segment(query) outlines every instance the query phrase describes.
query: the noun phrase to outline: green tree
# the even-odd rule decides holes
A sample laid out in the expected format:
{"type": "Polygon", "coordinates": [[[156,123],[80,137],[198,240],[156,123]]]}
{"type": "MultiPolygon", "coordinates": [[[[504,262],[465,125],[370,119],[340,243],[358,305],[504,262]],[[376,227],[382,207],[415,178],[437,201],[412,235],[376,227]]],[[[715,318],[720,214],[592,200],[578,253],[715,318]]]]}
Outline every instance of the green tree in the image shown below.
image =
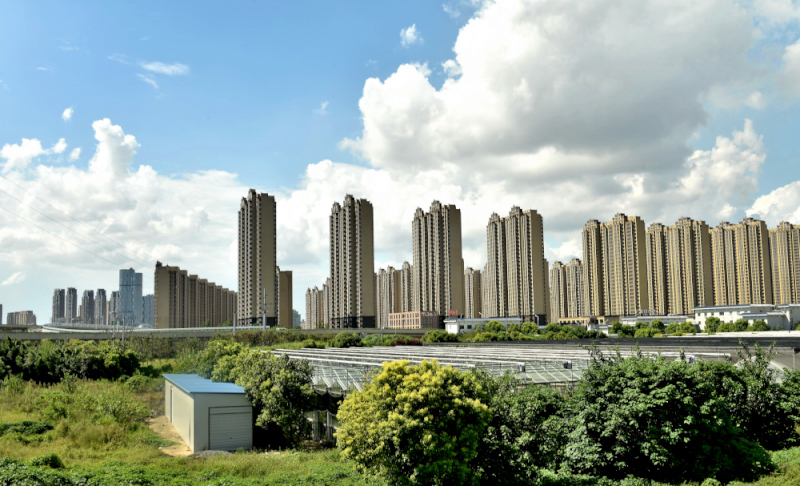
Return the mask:
{"type": "Polygon", "coordinates": [[[753,324],[749,326],[748,325],[747,331],[769,331],[770,329],[769,325],[763,320],[754,320],[753,324]]]}
{"type": "Polygon", "coordinates": [[[494,332],[496,333],[506,330],[502,323],[493,320],[486,323],[483,327],[483,332],[494,332]]]}
{"type": "Polygon", "coordinates": [[[705,332],[717,332],[721,322],[719,318],[714,316],[710,316],[706,318],[705,325],[705,332]]]}
{"type": "Polygon", "coordinates": [[[476,461],[476,468],[480,475],[481,484],[504,485],[529,484],[536,479],[538,467],[557,470],[562,457],[568,431],[564,420],[565,398],[555,390],[534,384],[522,385],[510,375],[494,376],[483,370],[473,371],[481,384],[485,397],[482,401],[489,404],[492,411],[492,419],[483,437],[476,461]]]}
{"type": "Polygon", "coordinates": [[[232,375],[236,377],[235,383],[243,387],[247,397],[258,412],[256,424],[266,429],[273,425],[279,429],[288,443],[294,444],[306,437],[311,428],[305,416],[306,412],[313,410],[316,404],[317,396],[312,387],[312,368],[308,361],[291,359],[285,355],[277,356],[257,350],[251,350],[238,356],[232,375]]]}
{"type": "Polygon", "coordinates": [[[711,476],[725,482],[735,479],[753,479],[772,469],[770,457],[763,448],[743,437],[725,408],[725,400],[704,377],[699,368],[683,360],[667,361],[661,357],[654,359],[639,352],[627,359],[618,354],[609,357],[592,349],[592,360],[581,381],[570,404],[573,414],[569,442],[565,450],[566,464],[575,472],[620,479],[629,475],[668,482],[699,481],[711,476]]]}
{"type": "MultiPolygon", "coordinates": [[[[207,348],[199,354],[195,363],[195,367],[194,372],[206,378],[212,378],[216,364],[226,357],[235,357],[242,353],[245,349],[242,344],[223,340],[213,340],[208,343],[207,348]]],[[[217,381],[229,381],[227,378],[225,379],[220,379],[217,381]]]]}
{"type": "Polygon", "coordinates": [[[337,334],[332,343],[332,347],[341,348],[358,347],[363,346],[361,337],[351,332],[342,332],[337,334]]]}
{"type": "Polygon", "coordinates": [[[534,323],[530,322],[526,322],[522,324],[521,331],[524,334],[531,335],[538,334],[539,332],[538,326],[534,323]]]}
{"type": "Polygon", "coordinates": [[[441,330],[432,330],[425,333],[422,338],[422,341],[426,343],[449,342],[458,342],[458,336],[441,330]]]}
{"type": "Polygon", "coordinates": [[[477,484],[478,478],[473,466],[481,439],[491,418],[491,411],[479,399],[484,395],[475,375],[442,366],[437,361],[426,361],[413,366],[406,361],[396,361],[383,364],[380,371],[362,391],[348,395],[340,407],[337,417],[341,426],[336,434],[338,445],[344,456],[355,461],[359,469],[383,474],[393,485],[411,485],[477,484]]]}
{"type": "Polygon", "coordinates": [[[651,322],[650,327],[659,331],[659,332],[663,332],[665,328],[664,322],[659,319],[655,319],[651,322]]]}

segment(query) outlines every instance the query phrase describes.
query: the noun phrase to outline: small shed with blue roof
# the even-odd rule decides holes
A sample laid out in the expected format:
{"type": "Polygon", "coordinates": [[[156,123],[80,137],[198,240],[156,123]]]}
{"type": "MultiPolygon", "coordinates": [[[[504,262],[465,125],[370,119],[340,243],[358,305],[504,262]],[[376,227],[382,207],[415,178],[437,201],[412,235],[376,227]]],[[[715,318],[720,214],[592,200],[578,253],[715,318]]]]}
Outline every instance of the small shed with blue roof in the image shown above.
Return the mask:
{"type": "Polygon", "coordinates": [[[242,387],[231,383],[216,383],[195,374],[165,374],[165,410],[167,417],[194,453],[206,450],[232,450],[252,448],[254,420],[253,409],[242,387]]]}

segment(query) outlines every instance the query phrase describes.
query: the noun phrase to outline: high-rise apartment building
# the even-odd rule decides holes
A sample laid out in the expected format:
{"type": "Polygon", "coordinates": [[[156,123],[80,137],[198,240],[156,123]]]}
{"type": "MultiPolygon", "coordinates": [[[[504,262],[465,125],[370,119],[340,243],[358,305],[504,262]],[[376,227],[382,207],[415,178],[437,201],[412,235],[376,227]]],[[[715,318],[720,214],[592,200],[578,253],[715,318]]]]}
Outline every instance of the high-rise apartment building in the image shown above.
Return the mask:
{"type": "Polygon", "coordinates": [[[601,224],[601,232],[603,256],[604,310],[607,315],[636,315],[639,311],[650,309],[648,297],[645,234],[644,222],[637,216],[629,217],[619,212],[610,223],[601,224]]]}
{"type": "Polygon", "coordinates": [[[800,226],[794,225],[787,222],[781,222],[777,228],[769,231],[771,267],[772,275],[773,303],[777,304],[800,303],[800,226]]]}
{"type": "Polygon", "coordinates": [[[568,319],[586,317],[588,313],[584,304],[585,294],[585,278],[583,265],[580,259],[574,258],[566,264],[557,261],[552,266],[550,272],[550,321],[557,322],[561,319],[568,319]]]}
{"type": "Polygon", "coordinates": [[[413,267],[408,261],[404,262],[400,271],[401,273],[401,282],[400,289],[401,295],[400,300],[401,304],[401,308],[399,312],[411,312],[413,309],[413,267]]]}
{"type": "Polygon", "coordinates": [[[77,322],[77,317],[79,304],[78,299],[77,290],[71,287],[66,290],[65,299],[65,321],[70,323],[77,322]]]}
{"type": "Polygon", "coordinates": [[[710,234],[708,226],[704,221],[695,221],[688,218],[681,218],[674,225],[667,228],[666,235],[667,249],[666,253],[668,278],[667,280],[668,294],[666,313],[680,315],[693,313],[695,307],[714,306],[711,248],[710,234]]]}
{"type": "MultiPolygon", "coordinates": [[[[7,325],[36,325],[37,323],[35,314],[31,311],[25,311],[11,312],[7,314],[7,325]]],[[[2,312],[2,308],[0,305],[0,312],[2,312]]]]}
{"type": "Polygon", "coordinates": [[[133,268],[125,270],[125,269],[119,271],[120,312],[119,317],[127,326],[136,326],[140,324],[142,320],[142,274],[135,272],[133,268]]]}
{"type": "Polygon", "coordinates": [[[559,261],[555,261],[550,270],[550,319],[555,322],[567,317],[568,313],[567,308],[567,290],[565,265],[559,261]]]}
{"type": "Polygon", "coordinates": [[[278,295],[276,301],[278,302],[277,317],[277,325],[288,329],[293,326],[292,309],[293,311],[292,290],[292,271],[281,271],[279,267],[276,267],[276,277],[278,280],[278,295]]]}
{"type": "Polygon", "coordinates": [[[94,313],[93,320],[95,324],[105,325],[106,321],[107,301],[107,297],[105,289],[98,289],[95,294],[94,303],[94,313]]]}
{"type": "Polygon", "coordinates": [[[580,259],[574,258],[564,266],[566,287],[566,302],[567,318],[573,318],[586,317],[589,315],[585,302],[585,274],[583,264],[580,259]]]}
{"type": "Polygon", "coordinates": [[[143,320],[142,325],[145,327],[154,327],[155,315],[155,299],[154,294],[149,294],[144,296],[143,297],[143,320]]]}
{"type": "Polygon", "coordinates": [[[95,306],[94,291],[90,290],[85,290],[82,297],[81,310],[82,308],[81,321],[84,324],[94,324],[94,314],[95,306]]]}
{"type": "Polygon", "coordinates": [[[244,324],[255,324],[261,322],[263,310],[266,306],[266,326],[273,326],[277,325],[278,309],[279,278],[276,269],[276,206],[274,197],[264,193],[257,193],[254,189],[250,189],[247,196],[241,200],[239,213],[238,246],[238,274],[239,298],[237,316],[238,322],[244,324]]]}
{"type": "Polygon", "coordinates": [[[331,328],[375,328],[374,249],[373,226],[373,209],[371,203],[365,199],[357,199],[348,194],[342,204],[334,203],[330,218],[330,284],[328,288],[328,300],[331,328]]]}
{"type": "Polygon", "coordinates": [[[482,283],[483,287],[482,298],[483,317],[508,317],[506,274],[506,245],[504,221],[497,214],[492,213],[487,228],[487,261],[482,276],[482,283]]]}
{"type": "Polygon", "coordinates": [[[466,268],[464,274],[465,305],[464,314],[464,318],[480,318],[482,315],[482,293],[481,274],[480,270],[475,270],[471,268],[466,268]]]}
{"type": "Polygon", "coordinates": [[[106,318],[105,325],[112,325],[118,322],[120,314],[120,296],[119,291],[112,291],[111,296],[108,301],[106,314],[106,318]]]}
{"type": "Polygon", "coordinates": [[[464,311],[463,268],[461,237],[461,212],[453,205],[444,205],[435,200],[431,205],[429,212],[424,212],[420,207],[416,210],[412,224],[413,288],[412,292],[414,311],[432,312],[441,317],[451,314],[462,315],[464,311]]]}
{"type": "Polygon", "coordinates": [[[667,257],[667,229],[662,223],[652,223],[648,228],[645,235],[645,240],[648,287],[648,300],[654,313],[658,315],[666,315],[670,310],[669,299],[667,257]]]}
{"type": "Polygon", "coordinates": [[[588,314],[587,317],[605,315],[604,300],[603,266],[602,225],[598,220],[588,220],[582,232],[584,280],[584,302],[588,314]]]}
{"type": "Polygon", "coordinates": [[[155,289],[154,300],[154,327],[158,329],[169,328],[185,328],[211,326],[217,326],[231,321],[236,310],[237,298],[237,293],[192,275],[176,266],[171,267],[157,262],[155,268],[154,285],[155,289]]]}
{"type": "Polygon", "coordinates": [[[484,317],[519,317],[526,321],[546,324],[548,319],[549,296],[548,269],[544,254],[542,217],[534,210],[522,211],[519,207],[513,206],[507,218],[500,218],[496,213],[491,216],[487,228],[487,265],[482,279],[484,283],[484,298],[482,302],[484,317]]]}
{"type": "Polygon", "coordinates": [[[312,289],[307,289],[306,296],[306,308],[305,329],[316,329],[324,327],[323,322],[323,291],[319,290],[316,286],[312,289]]]}
{"type": "Polygon", "coordinates": [[[734,225],[724,222],[710,231],[712,254],[714,298],[717,305],[768,304],[773,302],[772,277],[769,234],[765,222],[746,217],[741,223],[734,225]]]}
{"type": "MultiPolygon", "coordinates": [[[[64,322],[65,313],[66,307],[66,293],[64,289],[55,289],[52,301],[52,312],[51,323],[60,323],[64,322]]],[[[0,312],[0,316],[3,314],[0,312]]]]}
{"type": "Polygon", "coordinates": [[[389,314],[402,312],[402,271],[395,270],[391,265],[384,269],[379,269],[377,276],[376,294],[377,296],[376,319],[376,326],[380,328],[388,328],[389,322],[389,314]]]}

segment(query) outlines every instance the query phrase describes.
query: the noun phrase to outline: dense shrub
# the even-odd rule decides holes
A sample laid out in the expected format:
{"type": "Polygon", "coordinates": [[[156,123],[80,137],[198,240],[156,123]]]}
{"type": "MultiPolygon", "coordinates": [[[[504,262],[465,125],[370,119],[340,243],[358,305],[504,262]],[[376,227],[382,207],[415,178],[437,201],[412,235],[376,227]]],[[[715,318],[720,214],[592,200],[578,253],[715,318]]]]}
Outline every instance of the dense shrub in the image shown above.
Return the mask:
{"type": "Polygon", "coordinates": [[[482,393],[478,379],[472,374],[441,366],[435,361],[424,361],[419,365],[411,365],[406,361],[385,363],[379,372],[363,390],[347,396],[339,409],[338,416],[340,427],[336,434],[337,439],[344,456],[353,459],[360,469],[384,474],[392,484],[477,484],[478,476],[473,466],[481,440],[491,417],[490,409],[480,401],[482,393]]]}
{"type": "Polygon", "coordinates": [[[680,335],[689,334],[696,334],[697,330],[692,323],[687,321],[688,322],[677,323],[673,322],[666,326],[664,332],[667,334],[676,334],[680,335]]]}
{"type": "Polygon", "coordinates": [[[769,331],[770,329],[769,325],[764,321],[762,320],[754,320],[753,324],[749,326],[746,330],[749,331],[769,331]]]}
{"type": "Polygon", "coordinates": [[[48,467],[54,469],[60,469],[65,467],[61,459],[56,454],[52,453],[48,453],[41,456],[39,456],[30,460],[29,463],[31,466],[44,467],[48,467]]]}
{"type": "Polygon", "coordinates": [[[721,323],[717,329],[717,332],[742,332],[747,330],[748,323],[745,319],[739,319],[734,322],[729,322],[721,323]]]}
{"type": "Polygon", "coordinates": [[[390,346],[423,346],[423,341],[419,339],[408,337],[399,337],[392,339],[389,343],[390,346]]]}
{"type": "Polygon", "coordinates": [[[451,342],[458,342],[458,336],[441,330],[432,330],[427,332],[426,332],[422,339],[423,342],[428,343],[451,342]]]}
{"type": "Polygon", "coordinates": [[[710,316],[706,318],[704,329],[707,332],[716,332],[718,329],[721,323],[720,319],[718,317],[710,316]]]}
{"type": "Polygon", "coordinates": [[[635,337],[635,329],[631,326],[623,325],[620,321],[616,321],[612,323],[610,332],[613,334],[617,334],[620,337],[635,337]]]}
{"type": "Polygon", "coordinates": [[[585,371],[570,405],[572,412],[569,442],[565,449],[566,464],[575,472],[621,479],[629,475],[637,477],[673,482],[688,480],[700,481],[710,476],[726,482],[736,478],[752,479],[772,470],[770,458],[762,447],[743,437],[724,405],[726,400],[705,377],[699,368],[683,360],[670,361],[645,356],[640,352],[624,360],[619,354],[608,357],[594,349],[590,367],[585,371]]]}
{"type": "Polygon", "coordinates": [[[40,435],[54,428],[50,425],[43,422],[27,420],[9,423],[0,423],[0,437],[6,433],[18,433],[24,435],[40,435]]]}
{"type": "Polygon", "coordinates": [[[73,375],[78,378],[99,379],[116,379],[124,375],[132,375],[139,367],[139,358],[133,351],[124,349],[106,341],[99,342],[72,340],[65,342],[56,342],[45,340],[39,342],[12,340],[10,338],[0,342],[0,361],[3,365],[0,371],[6,374],[20,375],[25,380],[31,380],[43,383],[57,383],[67,374],[73,375]]]}
{"type": "Polygon", "coordinates": [[[351,332],[342,332],[337,334],[332,343],[332,347],[341,348],[358,347],[363,346],[361,337],[351,332]]]}

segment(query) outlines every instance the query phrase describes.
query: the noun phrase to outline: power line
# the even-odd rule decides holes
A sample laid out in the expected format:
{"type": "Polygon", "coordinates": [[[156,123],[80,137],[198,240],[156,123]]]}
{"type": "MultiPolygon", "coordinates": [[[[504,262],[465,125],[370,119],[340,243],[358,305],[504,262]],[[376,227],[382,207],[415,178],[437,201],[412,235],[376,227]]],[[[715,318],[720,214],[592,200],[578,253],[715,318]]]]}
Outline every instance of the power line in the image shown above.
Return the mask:
{"type": "Polygon", "coordinates": [[[104,257],[99,255],[76,244],[60,236],[47,230],[27,219],[0,205],[0,208],[25,221],[41,230],[74,246],[77,248],[82,250],[113,265],[118,269],[121,265],[109,260],[104,257]]]}
{"type": "MultiPolygon", "coordinates": [[[[54,206],[47,201],[39,197],[34,193],[28,190],[11,180],[0,174],[0,177],[27,193],[64,215],[76,222],[86,227],[92,231],[100,235],[116,244],[121,246],[143,257],[148,258],[148,256],[119,242],[104,234],[96,230],[89,225],[73,217],[64,211],[54,206]]],[[[52,193],[60,197],[66,201],[64,197],[49,188],[48,190],[52,193]]],[[[145,243],[137,239],[131,238],[143,244],[145,243]]]]}
{"type": "Polygon", "coordinates": [[[133,259],[114,250],[78,232],[31,206],[12,195],[0,189],[0,191],[13,199],[37,212],[45,217],[69,230],[82,237],[98,245],[107,250],[124,258],[129,261],[136,263],[146,268],[148,265],[133,259]]]}

